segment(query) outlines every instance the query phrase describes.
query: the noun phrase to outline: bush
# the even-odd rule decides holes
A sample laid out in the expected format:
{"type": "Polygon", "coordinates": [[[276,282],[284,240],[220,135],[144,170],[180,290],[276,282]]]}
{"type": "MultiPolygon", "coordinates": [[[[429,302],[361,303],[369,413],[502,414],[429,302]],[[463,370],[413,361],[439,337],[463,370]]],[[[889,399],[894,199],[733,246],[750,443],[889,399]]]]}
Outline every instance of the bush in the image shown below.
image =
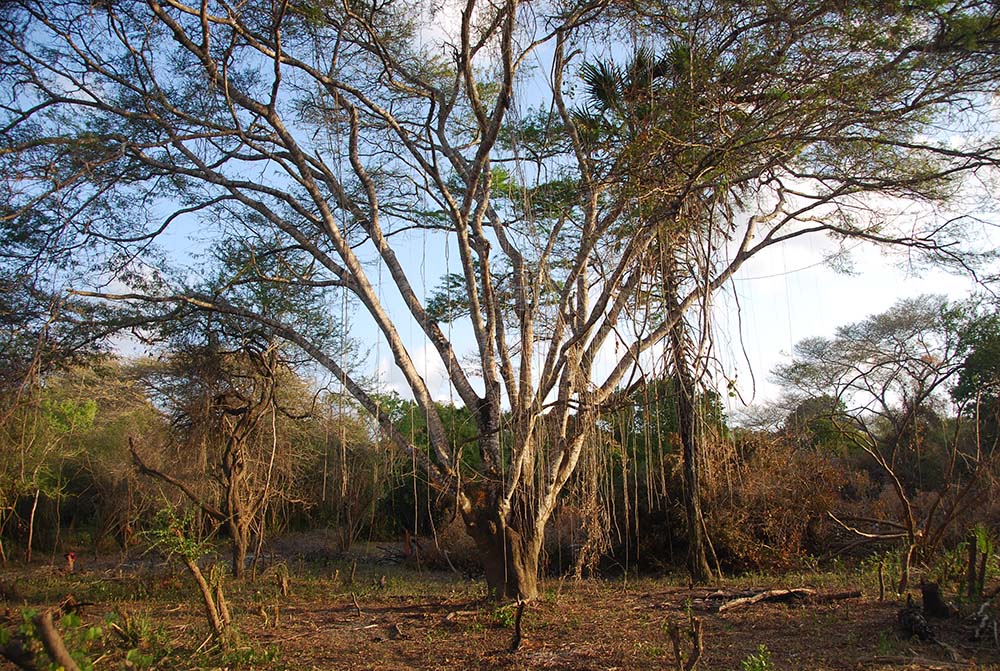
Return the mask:
{"type": "Polygon", "coordinates": [[[857,494],[870,492],[871,485],[865,474],[849,470],[840,458],[812,448],[799,449],[774,436],[753,435],[737,449],[743,456],[730,483],[710,481],[706,503],[710,533],[717,553],[729,568],[740,570],[785,570],[799,567],[809,556],[829,552],[838,532],[827,516],[828,511],[855,507],[859,503],[857,494]]]}

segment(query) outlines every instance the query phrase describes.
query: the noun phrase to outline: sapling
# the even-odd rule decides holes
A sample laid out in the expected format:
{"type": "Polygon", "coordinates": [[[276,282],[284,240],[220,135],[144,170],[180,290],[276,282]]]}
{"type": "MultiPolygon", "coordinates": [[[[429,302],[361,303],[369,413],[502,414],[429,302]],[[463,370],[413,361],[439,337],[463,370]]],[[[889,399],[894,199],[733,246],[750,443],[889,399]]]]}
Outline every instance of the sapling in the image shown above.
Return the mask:
{"type": "Polygon", "coordinates": [[[224,650],[228,647],[231,624],[231,619],[226,605],[222,587],[223,576],[221,570],[217,570],[213,567],[211,584],[206,578],[197,562],[208,553],[206,541],[194,539],[188,532],[192,517],[190,512],[180,519],[172,509],[166,509],[157,514],[157,522],[148,535],[153,541],[154,546],[169,557],[177,556],[181,559],[198,586],[204,603],[207,618],[212,630],[212,636],[224,650]]]}

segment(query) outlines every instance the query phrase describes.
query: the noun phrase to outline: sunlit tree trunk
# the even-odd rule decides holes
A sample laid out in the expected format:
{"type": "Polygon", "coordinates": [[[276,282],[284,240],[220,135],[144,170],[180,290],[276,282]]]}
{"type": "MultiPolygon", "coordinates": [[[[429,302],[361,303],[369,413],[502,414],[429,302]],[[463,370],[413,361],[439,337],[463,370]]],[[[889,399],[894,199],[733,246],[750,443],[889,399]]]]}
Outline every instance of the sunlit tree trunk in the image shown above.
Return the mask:
{"type": "MultiPolygon", "coordinates": [[[[538,597],[538,579],[539,561],[544,526],[527,519],[521,518],[513,524],[504,519],[497,506],[484,501],[463,514],[467,531],[475,542],[483,563],[487,585],[491,598],[529,600],[538,597]]],[[[475,495],[491,497],[488,493],[482,492],[475,495]]]]}
{"type": "MultiPolygon", "coordinates": [[[[676,400],[677,406],[678,430],[682,451],[683,480],[684,486],[683,496],[688,544],[687,565],[690,578],[694,583],[705,583],[711,580],[712,572],[707,557],[707,541],[701,501],[701,481],[702,441],[697,403],[697,384],[691,373],[691,365],[685,319],[680,316],[672,326],[669,333],[670,353],[673,371],[677,386],[676,400]]],[[[673,256],[673,250],[661,250],[666,304],[680,313],[677,287],[677,264],[673,256]]]]}

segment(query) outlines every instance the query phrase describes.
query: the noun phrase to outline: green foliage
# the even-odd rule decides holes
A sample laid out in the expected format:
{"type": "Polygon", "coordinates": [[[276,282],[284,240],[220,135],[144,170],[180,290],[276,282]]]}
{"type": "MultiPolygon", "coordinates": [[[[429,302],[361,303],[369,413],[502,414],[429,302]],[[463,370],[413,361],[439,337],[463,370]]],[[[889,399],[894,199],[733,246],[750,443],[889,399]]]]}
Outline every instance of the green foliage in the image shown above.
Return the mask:
{"type": "Polygon", "coordinates": [[[117,645],[125,651],[125,661],[129,668],[140,669],[150,669],[155,667],[159,661],[168,657],[173,653],[168,632],[162,625],[156,623],[147,611],[134,612],[119,608],[116,612],[109,614],[105,621],[106,628],[115,634],[117,645]]]}
{"type": "Polygon", "coordinates": [[[44,415],[51,427],[58,433],[70,433],[88,428],[92,425],[97,412],[97,403],[92,399],[86,399],[82,401],[71,399],[54,399],[44,398],[40,404],[44,415]]]}
{"type": "MultiPolygon", "coordinates": [[[[950,306],[941,296],[924,296],[899,301],[888,310],[858,322],[839,327],[833,338],[808,338],[796,344],[792,361],[775,369],[774,376],[786,388],[789,399],[808,415],[827,421],[807,427],[828,435],[821,437],[814,433],[811,439],[842,446],[840,450],[869,452],[877,461],[881,455],[892,455],[892,467],[908,488],[940,489],[949,461],[948,436],[942,411],[943,391],[958,369],[958,333],[954,331],[950,306]],[[818,416],[815,405],[825,409],[818,416]]],[[[793,429],[806,418],[793,415],[789,419],[793,429]]]]}
{"type": "Polygon", "coordinates": [[[942,583],[950,576],[959,594],[976,593],[980,584],[979,579],[982,577],[982,585],[987,585],[1000,574],[1000,556],[997,552],[997,534],[989,525],[979,522],[970,529],[969,537],[949,552],[943,553],[934,567],[938,574],[942,575],[942,583]],[[975,543],[977,556],[976,576],[974,585],[970,592],[968,571],[969,543],[975,543]],[[982,570],[982,576],[978,574],[982,570]]]}
{"type": "Polygon", "coordinates": [[[281,657],[280,651],[275,644],[262,649],[252,646],[235,646],[230,649],[211,655],[209,659],[214,665],[218,665],[224,668],[248,668],[261,667],[278,663],[281,657]]]}
{"type": "Polygon", "coordinates": [[[199,540],[193,531],[194,525],[194,512],[189,510],[179,517],[173,508],[164,508],[157,514],[152,526],[146,532],[146,536],[152,546],[167,556],[178,556],[186,560],[196,561],[207,554],[211,549],[207,540],[199,540]]]}
{"type": "Polygon", "coordinates": [[[63,616],[59,622],[62,629],[62,635],[67,648],[70,654],[82,671],[91,671],[96,667],[91,657],[96,660],[104,641],[104,628],[97,626],[87,626],[78,614],[70,613],[63,616]]]}
{"type": "MultiPolygon", "coordinates": [[[[377,530],[394,534],[400,533],[403,527],[425,529],[443,522],[445,510],[434,495],[426,479],[414,472],[408,458],[397,463],[397,470],[382,480],[377,506],[382,513],[379,517],[382,526],[377,530]]],[[[466,408],[445,404],[436,404],[436,409],[443,422],[449,441],[460,456],[461,467],[471,475],[482,471],[482,461],[476,436],[478,432],[473,414],[466,408]]],[[[396,394],[379,396],[380,406],[392,419],[397,430],[421,450],[429,450],[425,414],[415,402],[402,399],[396,394]]],[[[431,450],[431,459],[437,459],[431,450]]]]}
{"type": "Polygon", "coordinates": [[[504,628],[510,628],[514,626],[517,608],[517,604],[509,604],[495,607],[491,612],[489,618],[494,625],[504,628]]]}
{"type": "Polygon", "coordinates": [[[995,309],[985,312],[977,310],[974,306],[966,306],[961,316],[955,320],[954,326],[961,335],[960,345],[965,356],[957,382],[952,391],[953,398],[959,402],[971,402],[981,395],[989,399],[1000,398],[1000,312],[995,309]]]}
{"type": "MultiPolygon", "coordinates": [[[[669,450],[677,445],[671,434],[679,433],[678,407],[679,381],[675,376],[652,379],[634,391],[629,398],[623,399],[622,406],[611,421],[616,438],[623,445],[635,440],[649,441],[651,447],[657,450],[669,450]]],[[[726,437],[728,430],[723,406],[718,392],[707,390],[699,393],[696,402],[699,419],[704,429],[720,437],[726,437]]]]}
{"type": "Polygon", "coordinates": [[[846,420],[847,408],[842,400],[825,394],[820,396],[803,398],[792,410],[785,419],[783,428],[800,444],[814,448],[826,453],[844,456],[858,451],[857,428],[853,422],[846,420]]]}
{"type": "Polygon", "coordinates": [[[879,656],[886,656],[890,654],[895,647],[893,637],[891,637],[889,633],[883,630],[879,632],[879,638],[877,648],[879,656]]]}
{"type": "Polygon", "coordinates": [[[975,540],[978,552],[984,554],[993,554],[995,546],[995,535],[986,524],[980,522],[974,526],[971,533],[975,540]]]}
{"type": "MultiPolygon", "coordinates": [[[[352,345],[347,339],[338,318],[339,313],[330,309],[332,298],[327,290],[302,291],[295,284],[317,280],[316,270],[309,257],[300,250],[283,247],[279,241],[258,235],[252,238],[223,238],[209,250],[208,280],[203,284],[191,288],[192,293],[219,296],[234,308],[256,311],[268,320],[293,326],[315,346],[350,354],[352,345]]],[[[213,314],[209,317],[202,311],[194,310],[179,319],[166,322],[163,326],[164,333],[176,342],[185,338],[216,340],[216,344],[234,349],[265,349],[276,340],[272,328],[234,315],[213,314]]],[[[264,231],[265,222],[257,215],[250,214],[248,224],[264,231]]],[[[292,351],[292,346],[286,343],[285,348],[292,351]]]]}
{"type": "Polygon", "coordinates": [[[508,117],[498,139],[500,144],[505,148],[526,154],[538,162],[563,154],[566,150],[568,145],[566,130],[561,119],[553,110],[542,107],[535,107],[525,111],[519,118],[508,117]]]}
{"type": "Polygon", "coordinates": [[[453,322],[469,314],[469,299],[464,276],[456,273],[448,273],[441,280],[439,286],[435,288],[428,300],[427,309],[428,314],[436,321],[442,323],[448,323],[453,322]]]}
{"type": "Polygon", "coordinates": [[[760,644],[755,653],[751,653],[742,661],[741,665],[743,671],[773,671],[774,667],[771,657],[771,654],[766,645],[760,644]]]}
{"type": "Polygon", "coordinates": [[[965,416],[978,422],[976,437],[978,444],[969,448],[973,452],[980,450],[990,454],[1000,443],[1000,305],[994,303],[983,306],[970,301],[955,314],[954,327],[961,335],[959,346],[964,357],[957,381],[951,391],[952,398],[957,402],[963,404],[965,416]]]}
{"type": "Polygon", "coordinates": [[[952,548],[947,548],[938,554],[934,562],[930,567],[929,573],[942,588],[955,588],[959,594],[963,593],[963,587],[968,558],[968,544],[966,540],[952,548]]]}

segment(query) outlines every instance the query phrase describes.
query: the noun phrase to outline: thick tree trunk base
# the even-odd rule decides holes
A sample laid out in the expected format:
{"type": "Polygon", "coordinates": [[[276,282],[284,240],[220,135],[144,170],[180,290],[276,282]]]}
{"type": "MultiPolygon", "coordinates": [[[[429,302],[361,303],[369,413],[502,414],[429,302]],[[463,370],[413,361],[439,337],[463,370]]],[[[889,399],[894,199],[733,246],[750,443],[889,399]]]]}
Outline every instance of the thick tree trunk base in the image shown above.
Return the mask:
{"type": "Polygon", "coordinates": [[[500,601],[508,599],[528,601],[538,597],[538,551],[523,547],[519,542],[504,542],[498,537],[478,538],[474,536],[482,559],[490,598],[500,601]]]}
{"type": "Polygon", "coordinates": [[[526,601],[535,599],[538,595],[538,573],[541,542],[533,530],[521,532],[504,525],[495,511],[479,510],[465,516],[466,530],[475,542],[484,568],[489,597],[499,601],[508,599],[526,601]]]}

